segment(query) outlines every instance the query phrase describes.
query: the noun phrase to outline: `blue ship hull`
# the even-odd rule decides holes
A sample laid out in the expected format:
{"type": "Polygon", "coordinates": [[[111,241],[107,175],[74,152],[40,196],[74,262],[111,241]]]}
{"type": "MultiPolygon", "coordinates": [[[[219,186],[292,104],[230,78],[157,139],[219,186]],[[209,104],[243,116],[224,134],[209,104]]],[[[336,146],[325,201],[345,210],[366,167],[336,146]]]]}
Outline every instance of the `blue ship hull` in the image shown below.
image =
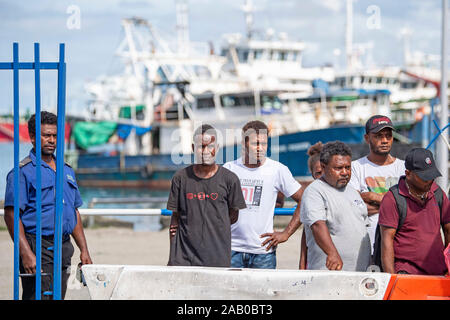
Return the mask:
{"type": "Polygon", "coordinates": [[[310,146],[320,141],[323,143],[339,140],[351,146],[356,146],[364,144],[365,126],[346,126],[344,127],[336,127],[319,130],[315,130],[304,132],[285,135],[279,137],[280,152],[279,153],[279,161],[287,166],[295,177],[303,177],[311,175],[307,165],[308,156],[307,151],[310,146]]]}
{"type": "MultiPolygon", "coordinates": [[[[107,156],[86,154],[79,156],[76,173],[79,184],[86,187],[145,187],[157,189],[166,189],[170,187],[170,181],[175,171],[193,163],[193,155],[184,155],[182,163],[177,164],[173,162],[170,154],[166,154],[143,156],[107,156]]],[[[269,152],[268,156],[288,166],[294,176],[299,178],[311,176],[307,165],[307,150],[313,144],[319,141],[324,142],[339,140],[348,144],[352,147],[359,148],[364,145],[364,126],[358,125],[350,125],[309,131],[292,133],[269,139],[269,152]]],[[[217,156],[217,163],[222,164],[227,161],[240,157],[241,145],[234,145],[220,150],[217,156]]]]}
{"type": "MultiPolygon", "coordinates": [[[[170,188],[170,182],[175,171],[193,163],[193,155],[178,155],[177,160],[183,159],[175,164],[171,154],[164,154],[145,156],[108,156],[93,154],[81,154],[78,159],[76,172],[79,185],[86,187],[106,188],[110,187],[147,188],[165,190],[170,188]]],[[[352,150],[352,159],[357,159],[369,153],[368,145],[364,142],[365,127],[361,125],[343,125],[323,129],[292,133],[270,138],[268,156],[286,165],[297,179],[301,181],[310,181],[311,179],[307,163],[308,156],[307,151],[309,147],[319,141],[323,143],[339,140],[349,145],[352,150]]],[[[391,152],[393,156],[403,159],[408,150],[413,147],[426,145],[433,133],[428,120],[426,116],[421,122],[400,124],[397,128],[397,132],[412,142],[408,144],[395,142],[391,152]]],[[[217,163],[221,164],[240,157],[241,145],[234,145],[220,150],[217,156],[217,163]]]]}

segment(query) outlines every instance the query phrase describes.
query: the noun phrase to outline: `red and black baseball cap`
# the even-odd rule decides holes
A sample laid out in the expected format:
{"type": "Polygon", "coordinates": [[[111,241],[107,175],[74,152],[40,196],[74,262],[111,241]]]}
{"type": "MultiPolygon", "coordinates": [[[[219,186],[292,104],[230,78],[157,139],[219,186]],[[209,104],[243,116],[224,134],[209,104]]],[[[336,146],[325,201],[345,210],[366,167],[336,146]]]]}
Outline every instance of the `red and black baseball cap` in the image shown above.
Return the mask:
{"type": "Polygon", "coordinates": [[[406,169],[414,172],[420,178],[425,181],[433,180],[442,175],[437,168],[431,151],[423,148],[414,148],[408,152],[405,158],[405,167],[406,169]]]}
{"type": "Polygon", "coordinates": [[[395,129],[391,120],[389,117],[382,115],[374,115],[367,121],[365,126],[366,134],[371,133],[376,133],[385,128],[390,128],[395,131],[395,129]]]}

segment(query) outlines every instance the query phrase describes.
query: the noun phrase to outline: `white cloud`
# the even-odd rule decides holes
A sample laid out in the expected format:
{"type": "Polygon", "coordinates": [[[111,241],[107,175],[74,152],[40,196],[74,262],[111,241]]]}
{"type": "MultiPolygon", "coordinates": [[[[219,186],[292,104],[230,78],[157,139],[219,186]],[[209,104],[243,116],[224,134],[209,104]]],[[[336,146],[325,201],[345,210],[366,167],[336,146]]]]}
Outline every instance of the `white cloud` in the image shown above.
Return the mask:
{"type": "Polygon", "coordinates": [[[321,0],[316,3],[330,10],[335,12],[339,12],[343,6],[345,0],[321,0]]]}
{"type": "MultiPolygon", "coordinates": [[[[68,65],[68,92],[82,87],[82,83],[88,78],[94,79],[107,70],[114,55],[114,49],[120,39],[120,18],[132,16],[141,16],[148,19],[156,28],[176,37],[175,28],[176,23],[175,0],[160,1],[140,0],[118,0],[98,1],[86,0],[32,1],[0,0],[0,61],[11,60],[12,42],[19,41],[21,54],[27,60],[33,56],[33,41],[41,42],[41,56],[48,60],[56,59],[58,42],[66,42],[68,65]],[[73,4],[79,6],[81,11],[81,30],[66,29],[67,7],[73,4]]],[[[428,53],[438,53],[440,46],[440,11],[441,0],[415,0],[403,1],[381,0],[354,0],[354,42],[374,41],[374,61],[380,64],[401,62],[402,43],[396,34],[407,24],[415,33],[411,36],[411,50],[424,50],[428,53]],[[368,15],[366,9],[374,3],[381,8],[381,30],[369,30],[366,25],[368,15]]],[[[308,45],[305,55],[305,62],[309,65],[321,65],[334,60],[333,51],[336,48],[344,49],[345,13],[346,0],[253,0],[255,28],[264,30],[270,27],[277,32],[286,32],[290,39],[305,41],[308,45]]],[[[213,41],[218,44],[223,33],[245,32],[245,22],[242,10],[245,0],[188,0],[190,38],[194,41],[213,41]]],[[[0,112],[8,93],[8,86],[0,82],[0,112]]]]}

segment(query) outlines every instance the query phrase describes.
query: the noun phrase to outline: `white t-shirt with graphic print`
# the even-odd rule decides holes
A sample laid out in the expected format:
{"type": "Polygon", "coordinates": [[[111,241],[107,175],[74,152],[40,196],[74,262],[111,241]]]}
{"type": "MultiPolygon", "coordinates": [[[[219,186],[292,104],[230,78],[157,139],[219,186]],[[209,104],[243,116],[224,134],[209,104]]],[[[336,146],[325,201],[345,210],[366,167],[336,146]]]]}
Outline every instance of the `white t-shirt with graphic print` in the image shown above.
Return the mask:
{"type": "Polygon", "coordinates": [[[262,166],[255,168],[248,168],[243,164],[242,157],[224,164],[224,167],[230,170],[236,174],[240,180],[243,193],[247,207],[246,209],[239,210],[239,217],[237,222],[231,226],[232,238],[232,250],[242,252],[257,254],[265,254],[273,251],[272,247],[268,252],[261,244],[266,239],[259,236],[265,233],[273,232],[273,219],[277,196],[279,191],[283,193],[288,198],[299,190],[301,186],[293,177],[288,167],[277,161],[267,158],[262,166]]]}
{"type": "MultiPolygon", "coordinates": [[[[349,184],[358,191],[362,193],[365,192],[374,192],[380,194],[385,194],[389,189],[391,187],[397,184],[400,177],[401,176],[405,175],[405,166],[404,161],[397,158],[394,162],[388,165],[378,165],[372,162],[366,156],[352,162],[352,172],[349,184]]],[[[372,254],[373,252],[373,248],[376,228],[378,223],[378,213],[369,216],[369,225],[368,230],[372,247],[372,254]]]]}

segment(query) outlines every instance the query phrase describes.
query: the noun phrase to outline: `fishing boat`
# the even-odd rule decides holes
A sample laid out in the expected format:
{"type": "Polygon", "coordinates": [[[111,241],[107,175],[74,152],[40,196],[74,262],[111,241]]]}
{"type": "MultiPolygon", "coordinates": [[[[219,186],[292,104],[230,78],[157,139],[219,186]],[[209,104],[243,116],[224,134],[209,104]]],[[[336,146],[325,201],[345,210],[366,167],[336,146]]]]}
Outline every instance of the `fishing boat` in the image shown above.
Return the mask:
{"type": "Polygon", "coordinates": [[[306,151],[314,142],[340,140],[350,145],[356,158],[368,152],[364,142],[364,122],[373,114],[383,114],[391,117],[400,130],[396,136],[400,143],[395,144],[394,155],[401,155],[412,145],[424,145],[430,136],[430,108],[422,108],[423,118],[416,118],[417,105],[412,108],[405,101],[427,104],[433,96],[432,88],[426,85],[426,94],[422,95],[417,84],[424,81],[401,72],[388,74],[386,68],[369,76],[355,76],[363,71],[351,67],[342,77],[330,66],[306,68],[302,66],[302,56],[306,47],[303,42],[290,40],[285,33],[276,33],[272,30],[258,33],[254,28],[251,2],[247,0],[244,10],[247,28],[246,35],[226,34],[219,55],[210,45],[189,42],[187,7],[186,1],[177,1],[177,34],[166,38],[147,20],[135,17],[121,20],[125,37],[117,49],[117,55],[123,60],[123,74],[101,78],[85,86],[91,97],[85,113],[70,117],[73,129],[73,143],[77,148],[65,152],[75,170],[80,185],[96,187],[144,187],[166,189],[174,172],[192,162],[191,144],[193,131],[202,123],[212,124],[221,134],[219,164],[239,157],[241,138],[240,129],[248,121],[258,119],[267,123],[270,129],[271,156],[285,164],[299,180],[309,179],[306,151]],[[409,100],[397,100],[398,95],[406,95],[409,100]],[[363,86],[356,85],[358,78],[363,86]],[[389,79],[386,86],[382,79],[389,79]]]}

